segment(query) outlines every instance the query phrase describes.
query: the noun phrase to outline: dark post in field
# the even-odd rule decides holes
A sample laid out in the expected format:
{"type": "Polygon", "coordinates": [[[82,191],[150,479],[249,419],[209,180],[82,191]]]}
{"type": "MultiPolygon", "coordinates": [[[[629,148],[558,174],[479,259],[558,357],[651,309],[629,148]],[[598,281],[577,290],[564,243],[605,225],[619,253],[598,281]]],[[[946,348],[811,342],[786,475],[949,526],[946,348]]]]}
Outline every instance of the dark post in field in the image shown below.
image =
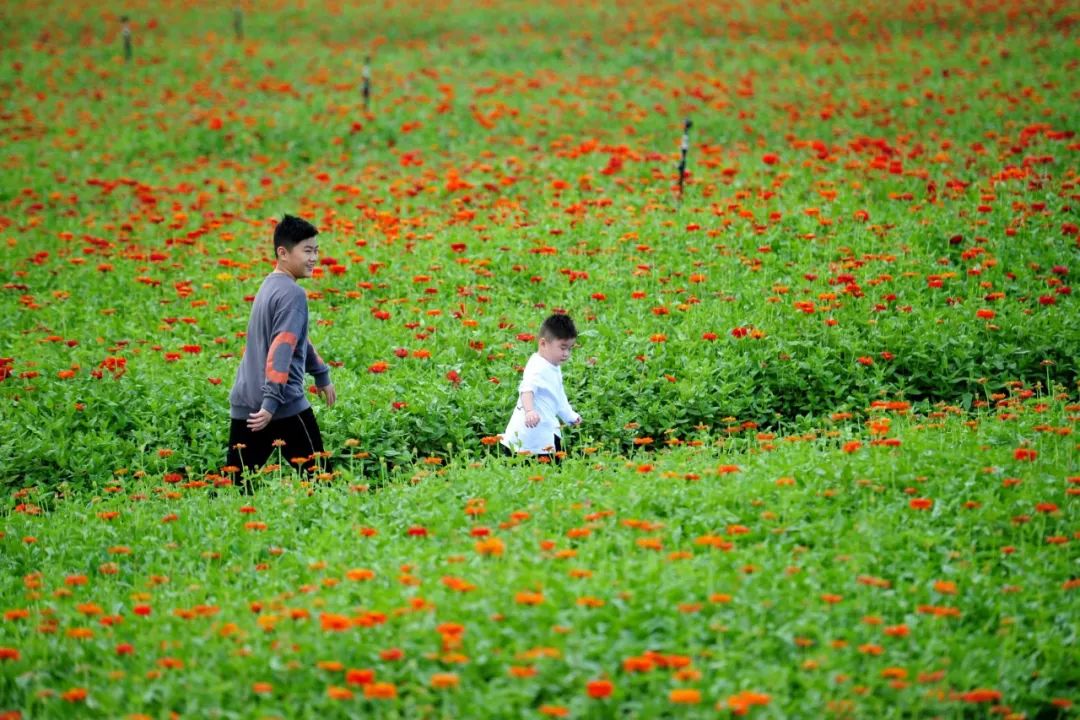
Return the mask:
{"type": "Polygon", "coordinates": [[[365,113],[369,111],[370,102],[371,84],[370,56],[365,56],[363,69],[362,94],[365,113]]]}
{"type": "Polygon", "coordinates": [[[243,40],[243,12],[241,8],[235,7],[233,15],[233,27],[235,36],[237,40],[243,40]]]}
{"type": "Polygon", "coordinates": [[[123,48],[125,61],[131,61],[133,57],[132,39],[128,16],[125,15],[120,18],[122,25],[122,34],[123,48]]]}
{"type": "Polygon", "coordinates": [[[692,126],[692,121],[688,118],[684,120],[683,131],[680,148],[680,160],[678,168],[678,192],[680,203],[683,195],[686,171],[686,166],[689,143],[689,133],[692,126]]]}

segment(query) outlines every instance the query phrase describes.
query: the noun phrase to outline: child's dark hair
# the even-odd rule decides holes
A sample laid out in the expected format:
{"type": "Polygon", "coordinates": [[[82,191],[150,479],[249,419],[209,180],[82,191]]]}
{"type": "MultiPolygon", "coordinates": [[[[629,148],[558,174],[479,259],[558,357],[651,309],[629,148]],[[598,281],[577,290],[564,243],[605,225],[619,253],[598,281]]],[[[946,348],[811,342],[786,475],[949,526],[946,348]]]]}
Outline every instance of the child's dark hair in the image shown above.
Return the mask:
{"type": "Polygon", "coordinates": [[[540,328],[539,334],[541,338],[560,340],[568,340],[577,338],[578,334],[577,330],[571,318],[565,314],[553,314],[544,320],[540,328]]]}
{"type": "Polygon", "coordinates": [[[293,247],[302,242],[318,235],[319,231],[309,222],[301,218],[287,214],[285,214],[276,226],[274,232],[274,244],[275,252],[278,247],[284,247],[287,251],[291,251],[293,247]]]}

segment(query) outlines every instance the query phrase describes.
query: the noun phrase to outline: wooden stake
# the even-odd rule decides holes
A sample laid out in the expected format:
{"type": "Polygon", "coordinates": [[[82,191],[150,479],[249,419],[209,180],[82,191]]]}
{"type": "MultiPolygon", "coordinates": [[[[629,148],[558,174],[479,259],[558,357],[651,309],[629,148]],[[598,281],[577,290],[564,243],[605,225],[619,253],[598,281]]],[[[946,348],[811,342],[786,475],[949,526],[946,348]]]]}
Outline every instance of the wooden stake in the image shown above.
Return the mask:
{"type": "Polygon", "coordinates": [[[692,122],[688,117],[684,122],[684,126],[680,149],[681,155],[678,170],[678,191],[680,203],[682,199],[684,188],[687,158],[689,146],[689,133],[692,126],[692,122]]]}
{"type": "Polygon", "coordinates": [[[122,30],[123,48],[125,61],[130,62],[133,58],[133,54],[132,39],[128,16],[124,15],[120,19],[122,23],[122,30]]]}
{"type": "Polygon", "coordinates": [[[364,108],[366,114],[369,110],[370,104],[371,82],[370,56],[365,56],[363,71],[362,98],[363,96],[364,108]]]}

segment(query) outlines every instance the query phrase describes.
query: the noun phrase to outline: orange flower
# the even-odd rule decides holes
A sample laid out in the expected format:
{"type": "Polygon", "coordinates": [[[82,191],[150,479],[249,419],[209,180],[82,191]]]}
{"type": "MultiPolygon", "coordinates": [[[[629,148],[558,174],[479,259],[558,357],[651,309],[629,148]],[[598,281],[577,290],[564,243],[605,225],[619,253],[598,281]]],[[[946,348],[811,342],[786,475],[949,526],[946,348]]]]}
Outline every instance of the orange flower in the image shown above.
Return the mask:
{"type": "Polygon", "coordinates": [[[543,705],[537,710],[543,715],[551,717],[567,717],[569,714],[569,709],[563,706],[553,705],[543,705]]]}
{"type": "Polygon", "coordinates": [[[662,542],[659,538],[653,537],[646,537],[636,539],[636,544],[643,549],[654,550],[662,550],[662,542]]]}
{"type": "Polygon", "coordinates": [[[330,699],[337,700],[348,700],[353,698],[354,694],[350,689],[337,686],[331,686],[327,688],[327,695],[330,699]]]}
{"type": "Polygon", "coordinates": [[[430,683],[431,687],[437,689],[445,689],[459,686],[459,676],[455,673],[436,673],[431,676],[430,683]]]}
{"type": "Polygon", "coordinates": [[[544,597],[542,593],[539,592],[523,591],[515,594],[515,602],[524,605],[538,605],[544,603],[544,597]]]}
{"type": "Polygon", "coordinates": [[[916,510],[927,510],[933,507],[933,500],[928,498],[913,498],[909,503],[909,508],[916,510]]]}
{"type": "Polygon", "coordinates": [[[377,683],[374,682],[364,686],[364,697],[370,699],[393,699],[397,697],[397,691],[396,686],[392,683],[381,682],[377,683]]]}
{"type": "Polygon", "coordinates": [[[489,537],[479,541],[475,545],[475,549],[478,554],[483,555],[488,555],[501,556],[504,552],[505,548],[504,544],[499,538],[493,537],[489,537]]]}
{"type": "Polygon", "coordinates": [[[66,701],[72,703],[81,702],[85,700],[88,695],[88,691],[84,688],[78,687],[74,687],[62,693],[61,698],[66,701]]]}
{"type": "Polygon", "coordinates": [[[739,716],[746,715],[750,707],[755,706],[767,706],[771,701],[771,696],[766,694],[749,691],[743,691],[727,698],[727,703],[733,714],[739,716]]]}
{"type": "Polygon", "coordinates": [[[699,704],[701,701],[701,695],[699,690],[690,688],[681,688],[671,690],[669,694],[669,700],[674,703],[679,704],[699,704]]]}
{"type": "Polygon", "coordinates": [[[349,629],[353,624],[351,618],[341,615],[330,613],[321,613],[320,618],[320,623],[323,630],[328,631],[340,632],[349,629]]]}
{"type": "Polygon", "coordinates": [[[353,581],[366,581],[375,577],[375,573],[369,569],[359,568],[361,569],[352,569],[346,572],[346,578],[353,581]]]}
{"type": "Polygon", "coordinates": [[[629,673],[640,672],[642,673],[651,671],[656,666],[656,662],[649,655],[644,655],[627,658],[623,661],[622,665],[624,671],[629,673]]]}

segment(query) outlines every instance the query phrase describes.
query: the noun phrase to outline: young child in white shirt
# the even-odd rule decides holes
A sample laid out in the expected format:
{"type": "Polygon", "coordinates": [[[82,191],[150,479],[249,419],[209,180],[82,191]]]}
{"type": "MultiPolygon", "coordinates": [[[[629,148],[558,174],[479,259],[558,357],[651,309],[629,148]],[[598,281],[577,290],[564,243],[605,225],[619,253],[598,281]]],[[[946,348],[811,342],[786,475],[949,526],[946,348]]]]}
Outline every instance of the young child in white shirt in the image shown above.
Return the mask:
{"type": "Polygon", "coordinates": [[[527,453],[538,456],[557,456],[562,450],[559,418],[574,426],[583,420],[567,400],[562,381],[561,364],[569,359],[578,334],[571,317],[563,314],[553,314],[543,322],[538,333],[538,348],[526,364],[518,390],[519,396],[515,409],[501,438],[501,442],[507,453],[527,453]]]}

